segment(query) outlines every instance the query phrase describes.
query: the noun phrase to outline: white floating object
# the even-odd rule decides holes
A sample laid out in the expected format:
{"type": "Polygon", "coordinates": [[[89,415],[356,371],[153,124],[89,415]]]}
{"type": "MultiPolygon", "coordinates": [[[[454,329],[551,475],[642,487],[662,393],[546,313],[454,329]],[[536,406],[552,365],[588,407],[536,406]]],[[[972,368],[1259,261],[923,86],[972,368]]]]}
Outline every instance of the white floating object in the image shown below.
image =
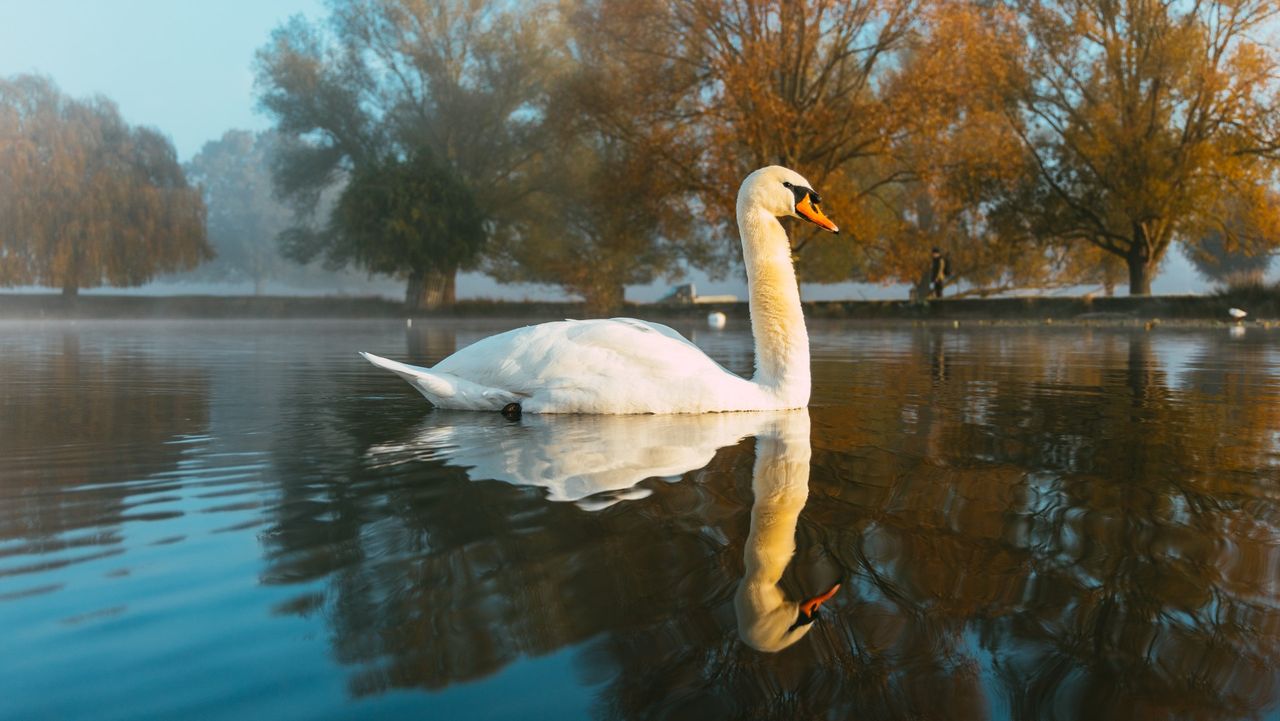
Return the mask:
{"type": "Polygon", "coordinates": [[[1234,319],[1238,320],[1242,319],[1248,315],[1247,312],[1241,309],[1232,307],[1227,311],[1230,316],[1234,319]]]}
{"type": "Polygon", "coordinates": [[[716,311],[711,311],[707,317],[707,323],[710,328],[715,329],[721,329],[725,327],[727,322],[727,317],[724,312],[716,311]]]}
{"type": "Polygon", "coordinates": [[[412,318],[407,318],[406,321],[406,327],[412,327],[412,318]]]}

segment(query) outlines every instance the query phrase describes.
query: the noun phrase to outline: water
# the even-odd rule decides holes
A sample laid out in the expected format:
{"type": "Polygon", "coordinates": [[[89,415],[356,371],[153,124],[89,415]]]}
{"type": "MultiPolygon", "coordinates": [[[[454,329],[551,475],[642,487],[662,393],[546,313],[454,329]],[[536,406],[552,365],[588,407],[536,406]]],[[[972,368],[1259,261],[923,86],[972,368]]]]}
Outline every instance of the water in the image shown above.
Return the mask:
{"type": "MultiPolygon", "coordinates": [[[[7,719],[368,718],[391,714],[440,719],[824,718],[1087,719],[1276,717],[1280,687],[1280,513],[1280,331],[1061,328],[873,329],[813,324],[815,393],[809,412],[678,418],[540,418],[434,412],[400,380],[361,361],[356,349],[429,364],[503,324],[277,322],[0,324],[0,716],[7,719]],[[796,603],[841,583],[812,624],[796,626],[796,603]]],[[[724,333],[680,327],[731,370],[750,370],[750,337],[732,325],[724,333]]]]}

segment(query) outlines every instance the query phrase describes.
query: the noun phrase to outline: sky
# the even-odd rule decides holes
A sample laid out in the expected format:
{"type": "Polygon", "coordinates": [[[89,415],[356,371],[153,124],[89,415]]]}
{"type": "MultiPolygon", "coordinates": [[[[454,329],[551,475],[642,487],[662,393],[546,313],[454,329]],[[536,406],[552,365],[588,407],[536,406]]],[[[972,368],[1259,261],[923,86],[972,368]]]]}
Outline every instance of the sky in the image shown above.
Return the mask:
{"type": "Polygon", "coordinates": [[[252,65],[255,51],[267,42],[272,30],[296,13],[319,19],[326,13],[320,0],[226,0],[216,3],[152,0],[0,0],[0,76],[34,71],[51,77],[65,93],[75,96],[103,94],[117,103],[126,121],[155,127],[172,139],[181,160],[187,161],[207,142],[234,128],[267,129],[270,119],[255,112],[252,65]]]}
{"type": "MultiPolygon", "coordinates": [[[[271,126],[268,118],[257,112],[253,91],[253,53],[268,41],[271,31],[295,14],[318,20],[327,14],[322,0],[224,0],[218,3],[153,0],[0,0],[0,77],[36,71],[52,78],[64,92],[74,96],[101,94],[115,101],[127,122],[154,127],[171,138],[181,161],[188,161],[206,143],[230,129],[261,130],[271,126]]],[[[1171,250],[1152,288],[1157,294],[1203,292],[1209,289],[1178,251],[1171,250]]],[[[536,286],[502,286],[473,273],[459,278],[460,297],[559,298],[558,290],[536,286]]],[[[849,283],[825,286],[805,286],[804,297],[814,299],[906,298],[906,287],[849,283]]],[[[745,283],[738,277],[715,283],[696,271],[689,277],[703,294],[734,294],[745,298],[745,283]]],[[[665,294],[672,283],[664,282],[628,288],[628,300],[651,301],[665,294]]],[[[922,264],[928,260],[922,247],[922,264]]]]}

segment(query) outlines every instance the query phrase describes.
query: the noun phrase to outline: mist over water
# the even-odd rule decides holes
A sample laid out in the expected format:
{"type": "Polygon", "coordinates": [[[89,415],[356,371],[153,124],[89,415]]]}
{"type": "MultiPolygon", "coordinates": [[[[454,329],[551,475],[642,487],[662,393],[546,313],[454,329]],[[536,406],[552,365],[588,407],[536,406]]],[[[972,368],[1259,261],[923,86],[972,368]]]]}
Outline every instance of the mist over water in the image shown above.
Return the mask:
{"type": "MultiPolygon", "coordinates": [[[[1274,331],[1067,328],[879,329],[812,323],[815,393],[808,412],[672,418],[524,418],[434,411],[402,381],[361,361],[358,349],[426,365],[511,323],[418,321],[409,329],[401,321],[0,323],[0,623],[4,718],[273,718],[353,718],[395,713],[436,718],[1256,718],[1275,713],[1278,696],[1277,482],[1280,478],[1280,336],[1274,331]],[[843,586],[799,634],[769,620],[839,580],[843,586]]],[[[751,370],[751,339],[743,326],[715,333],[694,325],[678,328],[735,373],[751,370]]]]}

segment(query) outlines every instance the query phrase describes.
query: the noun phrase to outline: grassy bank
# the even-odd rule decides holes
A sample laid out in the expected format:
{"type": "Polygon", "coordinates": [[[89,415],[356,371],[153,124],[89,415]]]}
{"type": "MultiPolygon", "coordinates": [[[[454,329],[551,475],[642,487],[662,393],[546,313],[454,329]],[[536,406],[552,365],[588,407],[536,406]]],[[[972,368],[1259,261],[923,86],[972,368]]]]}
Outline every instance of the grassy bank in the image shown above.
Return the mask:
{"type": "MultiPolygon", "coordinates": [[[[1228,307],[1240,307],[1249,312],[1249,320],[1280,320],[1280,291],[1258,290],[1206,296],[1104,297],[1044,297],[973,299],[946,299],[915,305],[900,301],[817,301],[804,303],[807,316],[814,318],[888,321],[895,320],[960,320],[1069,321],[1226,320],[1228,307]]],[[[380,298],[264,296],[127,296],[93,295],[65,298],[57,294],[0,294],[0,319],[143,319],[205,318],[209,319],[402,318],[409,316],[400,303],[380,298]]],[[[414,313],[418,317],[498,317],[540,319],[589,316],[581,303],[462,301],[449,313],[414,313]]],[[[687,306],[629,305],[621,313],[652,319],[701,317],[711,310],[720,310],[733,318],[747,318],[748,310],[745,302],[687,306]]]]}

